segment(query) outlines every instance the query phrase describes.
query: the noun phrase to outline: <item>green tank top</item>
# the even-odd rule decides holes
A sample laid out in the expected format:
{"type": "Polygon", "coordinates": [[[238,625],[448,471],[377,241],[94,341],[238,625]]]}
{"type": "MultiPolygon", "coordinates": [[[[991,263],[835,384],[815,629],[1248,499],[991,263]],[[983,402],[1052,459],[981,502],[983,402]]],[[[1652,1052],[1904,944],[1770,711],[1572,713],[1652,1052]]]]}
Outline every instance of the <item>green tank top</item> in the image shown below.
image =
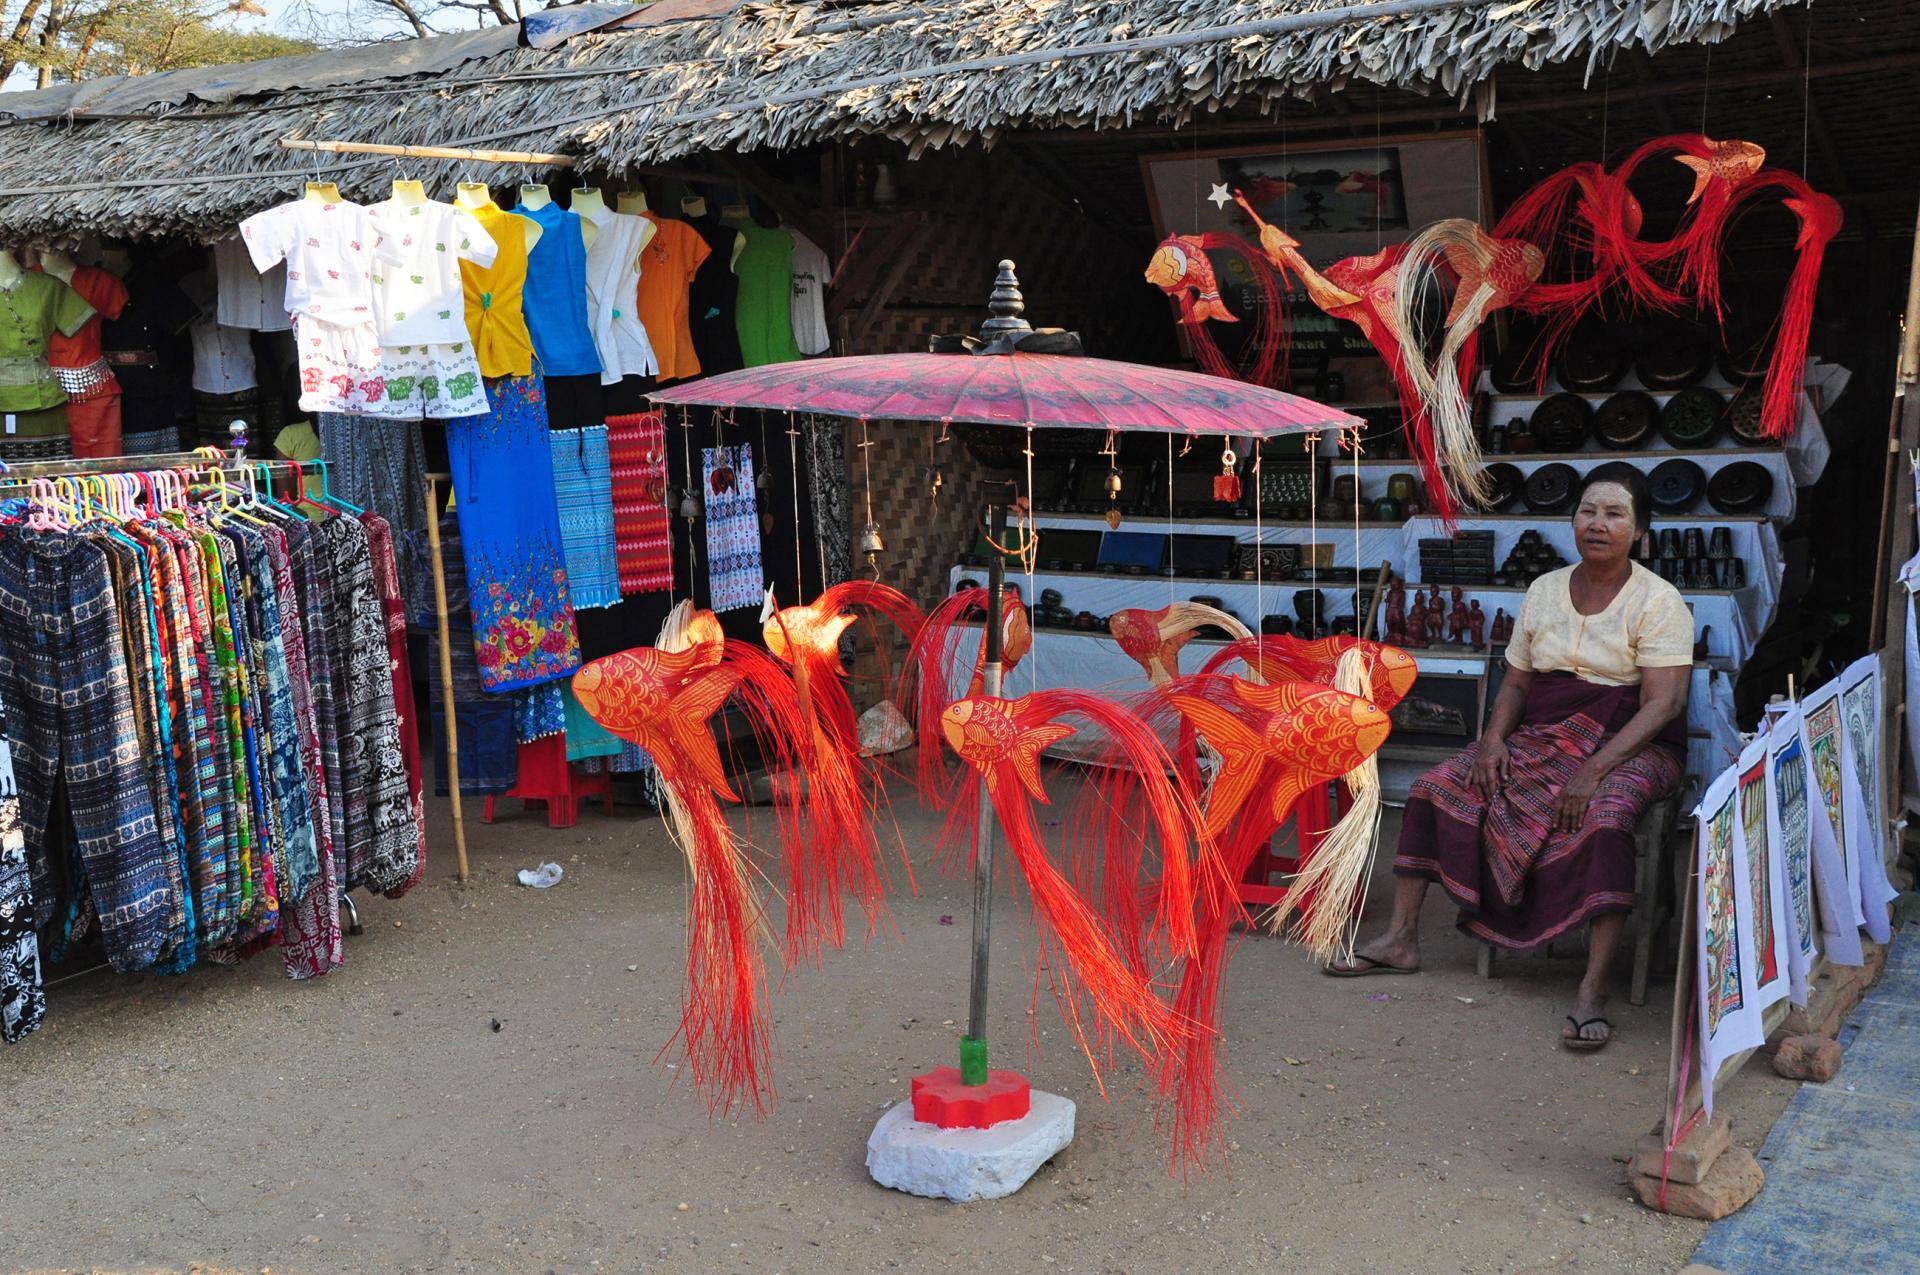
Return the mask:
{"type": "Polygon", "coordinates": [[[747,368],[802,358],[792,327],[792,238],[785,230],[746,225],[738,227],[746,241],[735,265],[738,288],[736,327],[744,362],[747,368]]]}

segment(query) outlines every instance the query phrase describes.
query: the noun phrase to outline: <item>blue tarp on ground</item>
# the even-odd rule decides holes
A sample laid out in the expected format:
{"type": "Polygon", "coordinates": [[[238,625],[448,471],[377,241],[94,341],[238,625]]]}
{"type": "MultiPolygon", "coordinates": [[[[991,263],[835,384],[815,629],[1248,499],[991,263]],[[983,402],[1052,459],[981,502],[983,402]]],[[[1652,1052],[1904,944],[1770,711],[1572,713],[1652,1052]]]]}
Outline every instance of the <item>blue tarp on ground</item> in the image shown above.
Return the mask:
{"type": "Polygon", "coordinates": [[[1920,1207],[1920,970],[1920,936],[1911,924],[1896,933],[1885,973],[1840,1034],[1846,1059],[1833,1082],[1801,1086],[1758,1154],[1767,1178],[1761,1194],[1746,1208],[1712,1226],[1693,1260],[1735,1275],[1774,1275],[1779,1272],[1892,1272],[1920,1270],[1916,1209],[1920,1207]]]}

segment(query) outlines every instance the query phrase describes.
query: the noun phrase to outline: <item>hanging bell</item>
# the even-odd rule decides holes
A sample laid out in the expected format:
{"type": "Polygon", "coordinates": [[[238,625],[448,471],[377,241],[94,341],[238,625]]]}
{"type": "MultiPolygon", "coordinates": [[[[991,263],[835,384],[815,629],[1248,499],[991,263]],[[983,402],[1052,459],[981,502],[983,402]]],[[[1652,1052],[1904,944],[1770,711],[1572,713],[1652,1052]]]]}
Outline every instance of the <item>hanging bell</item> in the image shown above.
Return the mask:
{"type": "Polygon", "coordinates": [[[933,463],[926,468],[926,476],[931,496],[937,498],[945,482],[945,465],[938,463],[933,463]]]}
{"type": "Polygon", "coordinates": [[[683,493],[678,506],[679,515],[690,522],[701,517],[703,513],[703,505],[697,488],[688,488],[683,493]]]}
{"type": "Polygon", "coordinates": [[[1236,472],[1239,459],[1230,442],[1225,445],[1222,454],[1222,473],[1216,476],[1213,483],[1214,498],[1223,503],[1233,504],[1240,500],[1242,493],[1241,482],[1236,472]]]}
{"type": "Polygon", "coordinates": [[[1109,529],[1118,529],[1122,520],[1122,515],[1117,506],[1117,499],[1122,489],[1122,480],[1120,472],[1111,468],[1105,479],[1105,489],[1109,499],[1109,507],[1104,517],[1109,529]]]}
{"type": "Polygon", "coordinates": [[[768,472],[763,468],[756,476],[754,485],[757,492],[765,492],[769,486],[769,479],[768,472]]]}
{"type": "Polygon", "coordinates": [[[861,533],[858,550],[871,558],[885,551],[885,545],[876,523],[868,522],[861,533]]]}

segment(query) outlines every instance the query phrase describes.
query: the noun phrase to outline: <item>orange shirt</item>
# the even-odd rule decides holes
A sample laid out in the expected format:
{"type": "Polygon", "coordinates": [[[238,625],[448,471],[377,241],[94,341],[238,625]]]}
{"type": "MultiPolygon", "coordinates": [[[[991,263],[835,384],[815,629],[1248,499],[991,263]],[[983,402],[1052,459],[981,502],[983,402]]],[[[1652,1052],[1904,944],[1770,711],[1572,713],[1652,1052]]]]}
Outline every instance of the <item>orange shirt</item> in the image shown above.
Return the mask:
{"type": "Polygon", "coordinates": [[[681,220],[663,219],[650,212],[642,214],[657,227],[657,232],[641,254],[641,271],[637,290],[636,310],[659,363],[659,382],[699,375],[701,369],[692,338],[689,316],[689,289],[693,276],[711,250],[696,228],[681,220]]]}
{"type": "Polygon", "coordinates": [[[86,265],[76,265],[69,286],[97,312],[70,338],[56,331],[48,339],[48,364],[53,368],[80,368],[92,365],[102,358],[101,329],[102,319],[118,319],[127,304],[128,292],[122,281],[104,269],[86,265]]]}

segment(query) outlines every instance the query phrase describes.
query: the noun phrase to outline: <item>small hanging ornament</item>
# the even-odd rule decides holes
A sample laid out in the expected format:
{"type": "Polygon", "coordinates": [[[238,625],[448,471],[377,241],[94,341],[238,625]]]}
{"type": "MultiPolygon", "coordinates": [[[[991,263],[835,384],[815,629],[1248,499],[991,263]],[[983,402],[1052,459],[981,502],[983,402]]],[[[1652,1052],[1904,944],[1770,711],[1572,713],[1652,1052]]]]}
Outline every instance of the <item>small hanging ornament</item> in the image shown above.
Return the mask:
{"type": "Polygon", "coordinates": [[[928,464],[925,472],[930,496],[937,499],[945,483],[945,466],[939,462],[928,464]]]}
{"type": "Polygon", "coordinates": [[[1122,477],[1117,469],[1110,468],[1105,480],[1105,489],[1109,499],[1109,508],[1104,516],[1109,529],[1118,529],[1122,520],[1122,515],[1117,505],[1117,499],[1122,489],[1122,477]]]}
{"type": "Polygon", "coordinates": [[[703,516],[703,505],[698,488],[690,487],[684,491],[678,505],[679,515],[691,522],[703,516]]]}
{"type": "Polygon", "coordinates": [[[1239,459],[1229,440],[1225,445],[1221,454],[1222,472],[1213,479],[1213,492],[1215,500],[1229,504],[1238,503],[1242,494],[1242,483],[1236,471],[1239,459]]]}
{"type": "Polygon", "coordinates": [[[732,468],[722,465],[714,469],[710,475],[709,482],[714,494],[718,495],[732,490],[736,484],[736,477],[732,468]]]}
{"type": "Polygon", "coordinates": [[[868,522],[863,529],[859,543],[859,550],[868,556],[869,565],[873,564],[875,558],[885,551],[885,546],[876,523],[868,522]]]}

